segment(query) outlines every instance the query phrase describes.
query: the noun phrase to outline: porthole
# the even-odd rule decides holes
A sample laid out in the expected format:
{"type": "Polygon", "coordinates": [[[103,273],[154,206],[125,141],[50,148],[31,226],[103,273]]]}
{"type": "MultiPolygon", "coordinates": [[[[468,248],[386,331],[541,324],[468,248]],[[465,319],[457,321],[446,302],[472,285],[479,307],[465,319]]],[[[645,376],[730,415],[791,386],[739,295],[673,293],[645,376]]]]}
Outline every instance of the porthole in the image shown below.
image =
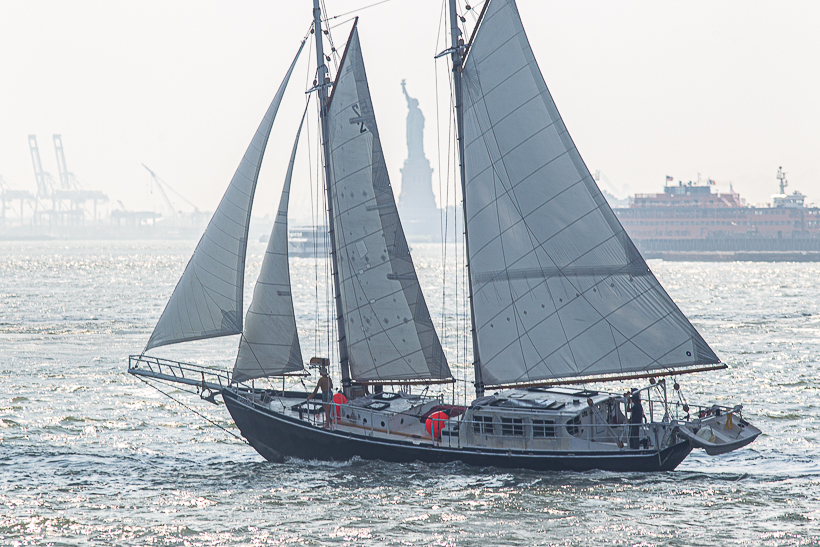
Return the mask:
{"type": "Polygon", "coordinates": [[[381,423],[381,427],[385,427],[385,422],[382,421],[381,423]]]}

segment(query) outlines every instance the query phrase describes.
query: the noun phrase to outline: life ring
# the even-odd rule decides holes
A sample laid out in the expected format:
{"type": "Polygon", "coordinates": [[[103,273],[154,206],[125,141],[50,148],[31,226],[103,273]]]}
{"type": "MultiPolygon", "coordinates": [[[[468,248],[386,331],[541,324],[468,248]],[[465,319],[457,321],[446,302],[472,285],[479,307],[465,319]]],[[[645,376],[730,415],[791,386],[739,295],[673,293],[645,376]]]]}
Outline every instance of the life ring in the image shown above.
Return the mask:
{"type": "Polygon", "coordinates": [[[441,438],[441,432],[445,425],[446,420],[450,418],[445,412],[438,411],[430,415],[426,420],[426,431],[435,439],[441,438]]]}
{"type": "Polygon", "coordinates": [[[727,415],[725,425],[726,429],[731,430],[732,430],[734,426],[733,421],[733,413],[729,412],[727,415]]]}
{"type": "Polygon", "coordinates": [[[333,394],[331,407],[331,418],[338,419],[342,417],[341,405],[347,404],[348,400],[344,394],[340,392],[333,394]]]}

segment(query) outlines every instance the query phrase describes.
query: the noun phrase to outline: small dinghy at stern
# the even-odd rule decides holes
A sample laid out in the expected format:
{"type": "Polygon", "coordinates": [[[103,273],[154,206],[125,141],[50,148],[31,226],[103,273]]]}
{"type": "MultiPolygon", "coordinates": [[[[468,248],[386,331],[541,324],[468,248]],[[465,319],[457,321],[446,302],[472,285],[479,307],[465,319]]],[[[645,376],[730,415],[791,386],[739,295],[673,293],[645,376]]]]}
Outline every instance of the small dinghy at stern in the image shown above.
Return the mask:
{"type": "Polygon", "coordinates": [[[741,413],[742,406],[738,405],[730,409],[726,409],[716,406],[701,412],[701,417],[691,421],[681,423],[678,431],[681,436],[689,440],[692,445],[697,448],[702,448],[710,455],[720,455],[741,448],[751,443],[761,434],[760,430],[743,419],[741,413]]]}

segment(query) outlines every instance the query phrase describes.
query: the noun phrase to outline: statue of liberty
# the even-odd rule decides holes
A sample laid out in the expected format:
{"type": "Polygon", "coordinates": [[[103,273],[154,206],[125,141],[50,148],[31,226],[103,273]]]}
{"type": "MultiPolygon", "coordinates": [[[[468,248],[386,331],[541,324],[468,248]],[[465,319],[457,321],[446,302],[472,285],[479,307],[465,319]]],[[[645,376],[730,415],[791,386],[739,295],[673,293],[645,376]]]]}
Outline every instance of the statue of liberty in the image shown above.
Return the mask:
{"type": "Polygon", "coordinates": [[[401,84],[408,108],[408,114],[406,120],[407,157],[401,170],[402,182],[398,205],[406,235],[409,241],[435,241],[440,239],[440,214],[437,208],[432,185],[432,176],[433,170],[424,154],[423,143],[424,117],[419,107],[419,101],[408,94],[406,88],[406,82],[402,79],[401,84]]]}
{"type": "Polygon", "coordinates": [[[409,112],[406,121],[406,133],[408,152],[408,161],[424,158],[423,141],[423,133],[425,120],[423,114],[419,108],[419,101],[409,96],[406,90],[406,83],[404,79],[401,82],[402,90],[406,99],[409,112]]]}

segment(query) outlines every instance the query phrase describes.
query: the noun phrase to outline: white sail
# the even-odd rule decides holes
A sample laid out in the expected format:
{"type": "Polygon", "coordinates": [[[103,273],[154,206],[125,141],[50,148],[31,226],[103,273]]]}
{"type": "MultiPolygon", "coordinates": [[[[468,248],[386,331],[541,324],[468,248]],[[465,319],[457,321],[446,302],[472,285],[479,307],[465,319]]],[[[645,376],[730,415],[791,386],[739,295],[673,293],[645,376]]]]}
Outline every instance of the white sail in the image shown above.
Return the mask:
{"type": "Polygon", "coordinates": [[[332,220],[335,232],[343,314],[351,377],[361,381],[429,379],[450,378],[450,372],[421,290],[398,215],[381,147],[356,29],[354,28],[334,87],[328,114],[332,195],[335,213],[332,220]]]}
{"type": "Polygon", "coordinates": [[[557,110],[528,43],[514,0],[490,0],[464,61],[464,126],[468,251],[482,380],[488,385],[517,384],[553,379],[667,369],[719,362],[715,354],[663,290],[606,203],[572,141],[557,110]]]}
{"type": "Polygon", "coordinates": [[[304,120],[304,113],[293,146],[278,210],[249,309],[246,315],[244,331],[242,335],[231,380],[238,382],[297,371],[304,368],[295,317],[291,289],[288,258],[288,210],[290,189],[299,138],[304,120]]]}
{"type": "Polygon", "coordinates": [[[242,325],[245,258],[251,209],[259,171],[270,131],[289,79],[303,46],[303,42],[253,138],[219,205],[210,221],[147,344],[145,350],[164,345],[242,333],[242,325]]]}

